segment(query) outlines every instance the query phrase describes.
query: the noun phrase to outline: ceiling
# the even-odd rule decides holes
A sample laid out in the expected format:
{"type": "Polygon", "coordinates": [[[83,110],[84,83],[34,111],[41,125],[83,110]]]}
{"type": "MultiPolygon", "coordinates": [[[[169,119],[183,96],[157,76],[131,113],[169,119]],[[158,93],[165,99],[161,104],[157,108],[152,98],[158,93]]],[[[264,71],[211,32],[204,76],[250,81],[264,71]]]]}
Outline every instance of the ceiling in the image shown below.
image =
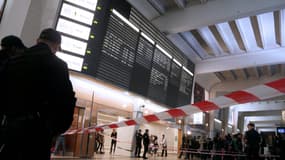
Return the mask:
{"type": "Polygon", "coordinates": [[[212,74],[220,81],[226,81],[254,79],[258,80],[261,78],[269,77],[277,75],[281,76],[285,76],[285,1],[277,0],[273,1],[261,0],[257,3],[253,1],[239,0],[241,1],[230,0],[226,1],[222,0],[147,0],[143,1],[129,0],[128,1],[166,35],[184,54],[196,64],[196,74],[212,74]]]}

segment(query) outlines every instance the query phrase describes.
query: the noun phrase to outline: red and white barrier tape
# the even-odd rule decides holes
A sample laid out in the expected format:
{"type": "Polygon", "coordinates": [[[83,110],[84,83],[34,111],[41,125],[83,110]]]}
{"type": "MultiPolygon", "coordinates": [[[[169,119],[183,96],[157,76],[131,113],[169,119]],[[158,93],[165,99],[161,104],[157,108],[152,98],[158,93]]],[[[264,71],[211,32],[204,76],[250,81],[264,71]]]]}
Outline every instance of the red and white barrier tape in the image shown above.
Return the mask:
{"type": "Polygon", "coordinates": [[[144,116],[143,117],[110,124],[98,126],[91,126],[87,128],[69,130],[63,134],[68,135],[78,133],[91,133],[102,130],[106,129],[110,129],[147,123],[179,117],[187,116],[194,113],[214,110],[223,108],[228,107],[232,105],[245,103],[257,101],[279,96],[284,95],[285,91],[285,78],[278,80],[274,81],[242,90],[233,92],[222,96],[217,97],[209,101],[203,101],[181,107],[179,107],[162,112],[144,116]]]}

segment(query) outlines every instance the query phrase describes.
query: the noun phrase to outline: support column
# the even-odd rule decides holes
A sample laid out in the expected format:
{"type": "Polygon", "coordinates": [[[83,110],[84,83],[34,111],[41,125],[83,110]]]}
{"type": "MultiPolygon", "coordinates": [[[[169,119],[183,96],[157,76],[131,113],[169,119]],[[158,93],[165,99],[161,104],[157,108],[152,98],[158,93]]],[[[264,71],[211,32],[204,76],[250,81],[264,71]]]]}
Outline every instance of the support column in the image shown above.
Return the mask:
{"type": "Polygon", "coordinates": [[[214,129],[214,120],[215,116],[214,118],[215,114],[214,116],[214,111],[210,111],[209,114],[209,137],[212,138],[215,136],[214,129]]]}

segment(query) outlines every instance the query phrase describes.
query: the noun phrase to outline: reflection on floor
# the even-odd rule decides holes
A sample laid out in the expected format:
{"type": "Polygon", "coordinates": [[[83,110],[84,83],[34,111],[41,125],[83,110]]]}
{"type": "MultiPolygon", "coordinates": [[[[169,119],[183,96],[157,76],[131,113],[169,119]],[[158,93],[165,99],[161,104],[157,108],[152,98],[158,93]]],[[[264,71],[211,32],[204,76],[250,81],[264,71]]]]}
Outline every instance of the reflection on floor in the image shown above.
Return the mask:
{"type": "MultiPolygon", "coordinates": [[[[92,158],[90,159],[101,160],[137,160],[141,159],[142,160],[142,158],[130,158],[130,156],[114,155],[105,154],[101,155],[97,154],[99,155],[96,155],[92,158]]],[[[63,156],[52,156],[52,159],[50,160],[87,160],[87,158],[82,158],[66,156],[62,157],[63,156]]],[[[174,160],[178,159],[177,156],[178,155],[170,155],[167,157],[153,157],[149,156],[148,159],[151,160],[174,160]]]]}

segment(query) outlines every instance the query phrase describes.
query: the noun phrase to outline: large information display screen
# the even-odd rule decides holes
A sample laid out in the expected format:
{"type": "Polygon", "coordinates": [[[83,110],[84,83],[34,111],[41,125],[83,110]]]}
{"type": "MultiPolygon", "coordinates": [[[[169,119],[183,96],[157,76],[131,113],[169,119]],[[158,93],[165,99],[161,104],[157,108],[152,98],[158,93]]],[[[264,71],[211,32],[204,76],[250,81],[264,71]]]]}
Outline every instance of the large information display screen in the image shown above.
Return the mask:
{"type": "Polygon", "coordinates": [[[103,44],[102,52],[97,72],[97,77],[104,80],[112,83],[121,87],[128,89],[130,85],[131,75],[132,73],[135,56],[137,41],[139,34],[129,26],[125,23],[121,23],[120,19],[115,15],[111,15],[110,17],[106,35],[103,44]]]}
{"type": "Polygon", "coordinates": [[[57,53],[57,56],[65,61],[68,65],[69,69],[87,74],[130,91],[137,93],[161,103],[174,107],[185,105],[190,103],[193,81],[193,75],[190,71],[193,69],[183,65],[174,58],[161,46],[151,39],[147,34],[143,33],[118,12],[112,8],[112,1],[104,1],[90,0],[63,0],[57,21],[56,30],[62,33],[62,51],[57,53]]]}

